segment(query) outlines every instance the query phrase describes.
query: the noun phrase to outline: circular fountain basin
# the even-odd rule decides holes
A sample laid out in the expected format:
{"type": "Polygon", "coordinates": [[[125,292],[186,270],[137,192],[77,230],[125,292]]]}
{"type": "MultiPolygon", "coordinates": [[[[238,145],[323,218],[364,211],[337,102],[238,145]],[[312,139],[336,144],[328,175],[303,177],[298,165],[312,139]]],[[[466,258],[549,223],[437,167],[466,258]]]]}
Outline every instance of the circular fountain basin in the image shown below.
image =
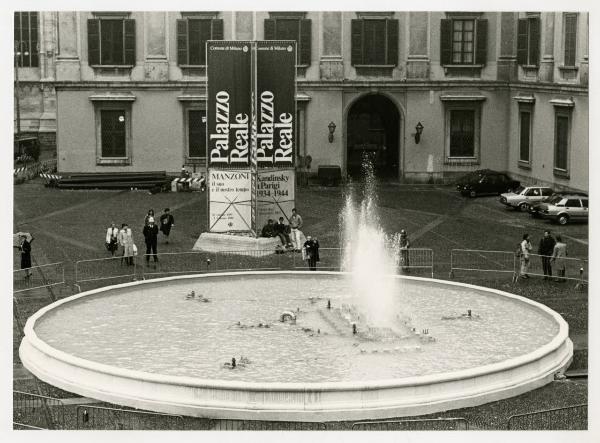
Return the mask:
{"type": "Polygon", "coordinates": [[[564,370],[572,358],[572,344],[568,337],[568,325],[560,315],[545,306],[513,294],[466,284],[412,277],[398,277],[400,292],[389,309],[398,313],[391,337],[373,337],[367,323],[359,323],[357,335],[353,333],[347,307],[356,302],[351,295],[351,283],[342,272],[270,272],[224,273],[174,277],[123,284],[82,293],[50,304],[28,319],[19,352],[23,365],[40,379],[65,390],[109,402],[155,411],[201,417],[297,421],[333,421],[409,416],[483,404],[527,392],[553,380],[556,373],[564,370]],[[233,370],[229,364],[234,356],[238,363],[233,370]],[[186,296],[193,289],[195,298],[186,296]]]}

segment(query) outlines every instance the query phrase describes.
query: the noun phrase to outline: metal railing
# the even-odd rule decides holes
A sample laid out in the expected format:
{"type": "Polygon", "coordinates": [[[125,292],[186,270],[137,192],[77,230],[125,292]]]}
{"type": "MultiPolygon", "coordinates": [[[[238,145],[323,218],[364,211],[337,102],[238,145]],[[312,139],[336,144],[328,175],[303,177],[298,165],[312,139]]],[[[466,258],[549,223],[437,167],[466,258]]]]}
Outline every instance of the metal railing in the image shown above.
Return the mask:
{"type": "MultiPolygon", "coordinates": [[[[562,257],[552,261],[552,256],[547,256],[536,254],[529,254],[529,259],[527,269],[527,274],[529,275],[545,277],[549,271],[550,275],[558,281],[565,281],[569,280],[587,283],[588,279],[588,261],[583,259],[566,257],[562,257]],[[544,273],[544,266],[548,267],[544,273]]],[[[516,271],[518,279],[520,275],[521,260],[518,260],[516,271]]]]}
{"type": "Polygon", "coordinates": [[[21,423],[13,422],[13,429],[16,430],[47,430],[47,428],[43,428],[31,425],[29,425],[21,423]]]}
{"type": "Polygon", "coordinates": [[[466,249],[451,249],[450,278],[454,277],[455,271],[482,272],[505,273],[510,273],[514,278],[517,261],[514,252],[502,251],[474,250],[466,249]]]}
{"type": "Polygon", "coordinates": [[[77,414],[76,425],[78,430],[180,430],[184,429],[184,421],[182,416],[148,411],[96,406],[82,405],[77,407],[77,414]]]}
{"type": "Polygon", "coordinates": [[[75,262],[75,283],[80,289],[81,283],[105,280],[122,279],[128,281],[132,281],[136,279],[137,256],[128,257],[115,256],[106,258],[82,260],[75,262]]]}
{"type": "Polygon", "coordinates": [[[41,395],[19,391],[13,391],[13,421],[21,426],[26,426],[44,429],[63,429],[64,425],[64,405],[62,401],[58,399],[41,395]]]}
{"type": "Polygon", "coordinates": [[[387,431],[423,431],[462,430],[469,430],[469,422],[464,418],[437,418],[435,419],[418,419],[396,420],[369,421],[355,422],[352,426],[352,430],[387,431]]]}
{"type": "Polygon", "coordinates": [[[428,248],[410,248],[405,250],[400,250],[398,255],[396,258],[396,263],[401,273],[405,273],[406,271],[421,270],[429,270],[432,278],[434,274],[434,259],[433,250],[428,248]]]}
{"type": "Polygon", "coordinates": [[[588,427],[588,404],[580,404],[571,406],[544,410],[510,416],[506,427],[510,430],[586,430],[588,427]]]}
{"type": "Polygon", "coordinates": [[[237,431],[322,431],[327,430],[326,424],[322,422],[301,422],[279,421],[265,421],[243,420],[222,419],[214,421],[214,430],[237,431]]]}
{"type": "Polygon", "coordinates": [[[65,283],[65,277],[64,266],[62,262],[56,263],[35,266],[25,269],[13,270],[13,292],[18,293],[29,290],[58,285],[65,283]]]}

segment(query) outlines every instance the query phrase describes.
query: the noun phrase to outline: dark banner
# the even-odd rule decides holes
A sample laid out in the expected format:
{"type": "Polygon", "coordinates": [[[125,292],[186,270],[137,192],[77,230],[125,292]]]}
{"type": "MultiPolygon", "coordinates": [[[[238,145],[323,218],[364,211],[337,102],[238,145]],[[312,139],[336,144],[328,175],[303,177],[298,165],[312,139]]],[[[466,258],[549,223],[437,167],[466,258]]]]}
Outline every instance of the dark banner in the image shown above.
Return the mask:
{"type": "Polygon", "coordinates": [[[295,152],[295,128],[296,124],[295,105],[296,41],[257,41],[256,78],[256,95],[257,135],[256,158],[258,167],[293,167],[295,152]]]}
{"type": "Polygon", "coordinates": [[[207,147],[208,163],[210,167],[220,167],[225,168],[248,167],[250,159],[251,90],[251,43],[243,41],[207,41],[207,48],[207,147]]]}

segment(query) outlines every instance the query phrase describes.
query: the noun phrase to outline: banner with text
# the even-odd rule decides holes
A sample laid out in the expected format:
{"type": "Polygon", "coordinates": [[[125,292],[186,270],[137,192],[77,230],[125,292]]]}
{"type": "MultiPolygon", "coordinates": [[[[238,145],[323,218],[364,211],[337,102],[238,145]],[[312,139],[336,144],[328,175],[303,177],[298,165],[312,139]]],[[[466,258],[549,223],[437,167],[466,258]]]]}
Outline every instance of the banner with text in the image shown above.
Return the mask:
{"type": "Polygon", "coordinates": [[[256,83],[257,141],[256,154],[258,167],[294,167],[296,114],[295,107],[296,44],[294,41],[257,41],[256,46],[256,83]]]}
{"type": "Polygon", "coordinates": [[[251,231],[251,174],[249,170],[237,170],[209,169],[209,232],[251,231]]]}
{"type": "Polygon", "coordinates": [[[269,219],[277,220],[281,216],[283,216],[287,225],[288,219],[291,215],[291,211],[294,206],[295,196],[295,171],[292,169],[275,169],[267,170],[263,169],[258,171],[256,178],[257,212],[257,226],[259,232],[269,219]]]}
{"type": "Polygon", "coordinates": [[[250,158],[250,142],[249,138],[251,111],[251,56],[253,43],[244,41],[211,41],[206,42],[207,54],[207,76],[209,80],[207,86],[207,140],[208,162],[209,166],[231,168],[248,166],[250,158]]]}

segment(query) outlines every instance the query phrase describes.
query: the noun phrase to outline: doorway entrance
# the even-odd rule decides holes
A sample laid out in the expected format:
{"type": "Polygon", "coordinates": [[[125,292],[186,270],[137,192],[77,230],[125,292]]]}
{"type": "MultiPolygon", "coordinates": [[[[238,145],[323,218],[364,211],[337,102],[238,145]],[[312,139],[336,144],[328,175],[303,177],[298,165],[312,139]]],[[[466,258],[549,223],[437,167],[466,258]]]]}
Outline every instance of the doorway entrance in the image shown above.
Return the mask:
{"type": "Polygon", "coordinates": [[[400,114],[394,103],[384,95],[374,94],[363,97],[352,104],[348,114],[347,125],[347,172],[353,179],[360,178],[362,167],[362,160],[364,156],[369,157],[373,163],[375,173],[378,178],[387,179],[397,179],[399,170],[399,142],[400,114]]]}

